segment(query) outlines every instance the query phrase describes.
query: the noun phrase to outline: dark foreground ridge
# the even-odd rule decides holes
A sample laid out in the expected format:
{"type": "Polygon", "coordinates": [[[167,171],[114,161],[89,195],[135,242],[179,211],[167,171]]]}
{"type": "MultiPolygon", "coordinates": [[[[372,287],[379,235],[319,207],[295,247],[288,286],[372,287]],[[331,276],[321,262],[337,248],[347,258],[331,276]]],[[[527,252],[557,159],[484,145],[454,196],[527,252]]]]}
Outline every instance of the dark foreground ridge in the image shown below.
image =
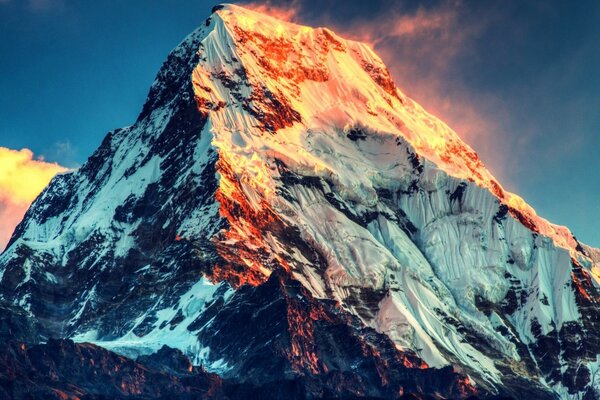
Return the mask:
{"type": "Polygon", "coordinates": [[[135,361],[89,343],[76,343],[67,339],[51,339],[42,344],[35,344],[37,325],[14,306],[3,306],[1,337],[5,344],[0,354],[0,398],[15,399],[245,399],[387,398],[408,399],[464,398],[475,393],[465,376],[458,374],[450,367],[439,369],[429,368],[412,352],[400,353],[386,336],[361,327],[346,313],[338,309],[334,303],[318,303],[305,288],[282,271],[277,271],[263,284],[256,287],[248,286],[241,288],[235,301],[223,306],[215,304],[213,329],[207,333],[212,341],[224,341],[229,343],[219,355],[228,360],[239,359],[236,369],[221,377],[192,364],[182,352],[165,346],[154,354],[140,357],[135,361]]]}

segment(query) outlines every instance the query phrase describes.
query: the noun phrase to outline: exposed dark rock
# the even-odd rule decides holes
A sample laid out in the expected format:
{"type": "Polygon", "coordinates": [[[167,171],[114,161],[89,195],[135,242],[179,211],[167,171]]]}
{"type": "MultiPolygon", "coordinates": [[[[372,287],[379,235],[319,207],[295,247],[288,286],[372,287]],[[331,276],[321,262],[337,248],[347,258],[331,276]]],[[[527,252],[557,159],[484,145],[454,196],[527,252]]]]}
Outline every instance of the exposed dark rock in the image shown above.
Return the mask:
{"type": "Polygon", "coordinates": [[[0,343],[5,343],[9,341],[18,341],[26,343],[37,343],[40,339],[38,322],[33,318],[31,314],[19,307],[4,301],[0,301],[0,343]]]}
{"type": "Polygon", "coordinates": [[[234,367],[223,376],[232,379],[236,377],[246,383],[260,386],[269,385],[279,381],[294,380],[299,391],[307,398],[333,397],[338,398],[354,397],[395,398],[410,394],[419,398],[439,394],[446,397],[462,397],[475,393],[466,378],[455,373],[450,367],[442,369],[430,368],[412,352],[399,352],[388,337],[361,326],[357,319],[344,312],[333,302],[314,299],[300,283],[292,279],[283,271],[275,271],[267,282],[256,287],[245,286],[238,289],[231,300],[217,312],[208,329],[203,330],[200,339],[212,349],[211,358],[224,360],[234,367]]]}
{"type": "Polygon", "coordinates": [[[450,201],[453,202],[457,202],[460,204],[462,201],[462,197],[463,199],[464,192],[467,186],[466,182],[462,182],[462,183],[458,185],[454,191],[450,196],[450,201]]]}
{"type": "Polygon", "coordinates": [[[166,367],[157,368],[150,356],[148,366],[131,360],[90,344],[76,344],[69,340],[49,340],[47,344],[29,346],[25,343],[11,342],[0,349],[0,397],[7,399],[95,399],[190,399],[227,398],[222,391],[222,380],[215,375],[206,373],[200,369],[195,369],[185,376],[179,373],[174,374],[166,367]]]}
{"type": "Polygon", "coordinates": [[[362,130],[358,128],[352,128],[354,129],[350,129],[346,136],[351,140],[356,141],[361,140],[365,140],[367,137],[366,133],[362,130]]]}
{"type": "Polygon", "coordinates": [[[494,219],[497,223],[501,223],[501,221],[505,218],[509,211],[509,207],[507,205],[503,204],[500,204],[498,212],[494,215],[494,219]]]}

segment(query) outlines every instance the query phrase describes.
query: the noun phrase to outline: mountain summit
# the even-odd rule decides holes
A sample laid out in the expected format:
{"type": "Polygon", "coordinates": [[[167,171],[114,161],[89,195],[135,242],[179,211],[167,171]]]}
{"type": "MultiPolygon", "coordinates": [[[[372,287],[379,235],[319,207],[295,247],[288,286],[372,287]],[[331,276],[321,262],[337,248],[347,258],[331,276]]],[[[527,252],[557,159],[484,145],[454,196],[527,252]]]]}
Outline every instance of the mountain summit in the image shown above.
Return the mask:
{"type": "MultiPolygon", "coordinates": [[[[18,322],[27,337],[23,342],[80,352],[124,363],[123,359],[83,341],[164,369],[165,345],[179,350],[193,363],[225,380],[219,396],[276,398],[365,397],[461,398],[470,397],[598,398],[600,389],[597,379],[600,332],[597,252],[578,243],[569,230],[542,219],[519,197],[504,190],[471,149],[452,130],[398,90],[383,62],[367,45],[343,39],[324,27],[315,29],[282,21],[233,5],[222,5],[169,55],[152,85],[147,100],[135,124],[109,133],[96,151],[79,170],[57,176],[29,209],[0,259],[0,291],[7,310],[30,322],[18,322]],[[49,337],[74,340],[63,343],[49,337]]],[[[82,388],[83,393],[113,396],[148,390],[141,379],[117,393],[82,388]]],[[[61,379],[77,385],[67,370],[60,370],[61,379]]]]}

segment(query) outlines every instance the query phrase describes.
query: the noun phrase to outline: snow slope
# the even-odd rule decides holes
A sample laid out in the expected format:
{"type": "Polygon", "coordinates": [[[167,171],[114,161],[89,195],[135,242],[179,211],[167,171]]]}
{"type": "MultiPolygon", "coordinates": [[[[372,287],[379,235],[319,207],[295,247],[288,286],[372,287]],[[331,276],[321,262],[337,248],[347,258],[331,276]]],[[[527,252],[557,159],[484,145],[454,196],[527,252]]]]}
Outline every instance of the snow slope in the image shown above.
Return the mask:
{"type": "MultiPolygon", "coordinates": [[[[265,260],[242,256],[237,263],[246,263],[250,271],[267,275],[274,265],[284,265],[311,289],[316,296],[333,298],[363,317],[364,322],[390,335],[400,346],[416,349],[431,366],[452,362],[467,365],[493,383],[501,381],[503,373],[496,364],[500,356],[504,367],[531,369],[527,373],[544,375],[544,366],[526,367],[520,344],[529,345],[540,335],[547,335],[581,319],[575,291],[570,288],[575,263],[580,266],[596,288],[596,271],[567,228],[552,225],[540,217],[518,196],[505,192],[474,153],[452,130],[397,90],[381,60],[364,44],[344,40],[325,28],[313,29],[287,23],[228,5],[214,16],[215,28],[202,43],[200,51],[203,55],[192,76],[201,111],[210,116],[214,146],[218,148],[221,178],[219,195],[222,209],[234,204],[244,210],[243,217],[229,217],[230,227],[225,237],[234,257],[239,248],[260,249],[270,256],[265,260]],[[274,221],[297,228],[302,241],[309,244],[322,258],[317,264],[299,249],[285,249],[286,238],[267,227],[257,236],[255,220],[274,221]],[[378,292],[381,300],[364,313],[352,306],[366,292],[378,292]],[[482,304],[501,305],[505,310],[484,310],[482,304]],[[486,344],[478,349],[470,335],[486,344]]],[[[550,378],[547,385],[561,384],[550,378]]]]}
{"type": "Polygon", "coordinates": [[[348,306],[365,291],[385,291],[378,305],[363,314],[364,322],[390,335],[400,346],[420,349],[419,353],[431,366],[454,362],[469,366],[491,381],[501,381],[503,373],[494,363],[498,352],[506,365],[524,363],[514,340],[527,345],[536,340],[532,326],[540,324],[542,336],[581,319],[574,291],[564,289],[571,284],[573,263],[580,263],[586,271],[593,271],[592,263],[566,228],[555,226],[541,218],[517,196],[504,191],[471,149],[446,126],[396,89],[383,63],[366,45],[341,39],[327,29],[312,29],[287,23],[229,5],[215,15],[215,28],[200,45],[201,59],[192,76],[201,111],[211,116],[213,144],[219,151],[221,206],[234,203],[243,209],[247,218],[230,218],[227,246],[259,248],[271,255],[266,262],[246,257],[238,261],[257,273],[268,275],[271,265],[281,265],[293,271],[317,296],[332,298],[348,306]],[[283,224],[298,227],[300,237],[325,259],[316,266],[299,249],[289,252],[282,245],[286,239],[266,229],[260,237],[246,225],[273,218],[273,213],[283,224]],[[482,311],[481,303],[501,304],[515,292],[522,293],[515,311],[500,313],[482,311]],[[462,330],[480,337],[494,352],[479,350],[462,330]],[[289,175],[310,179],[310,185],[290,184],[289,175]],[[403,230],[397,214],[410,223],[415,232],[403,230]]]}

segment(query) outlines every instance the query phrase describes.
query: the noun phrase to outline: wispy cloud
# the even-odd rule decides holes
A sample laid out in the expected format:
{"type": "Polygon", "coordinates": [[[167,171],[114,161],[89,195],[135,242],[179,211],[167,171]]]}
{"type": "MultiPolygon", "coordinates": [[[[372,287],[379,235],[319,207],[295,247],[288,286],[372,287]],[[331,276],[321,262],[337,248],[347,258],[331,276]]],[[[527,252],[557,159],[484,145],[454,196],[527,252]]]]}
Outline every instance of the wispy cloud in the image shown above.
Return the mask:
{"type": "Polygon", "coordinates": [[[49,148],[43,149],[44,156],[39,157],[42,159],[47,158],[53,160],[57,160],[61,164],[69,168],[75,168],[79,167],[77,160],[76,162],[78,150],[68,138],[59,140],[52,144],[49,148]]]}
{"type": "Polygon", "coordinates": [[[10,237],[15,227],[20,221],[31,203],[45,187],[53,176],[60,172],[65,172],[65,168],[55,163],[49,163],[35,158],[32,152],[28,149],[16,150],[0,147],[0,249],[4,248],[10,237]]]}
{"type": "Polygon", "coordinates": [[[285,2],[285,4],[281,4],[280,2],[268,0],[259,2],[255,1],[245,1],[240,4],[245,7],[252,10],[272,16],[281,20],[292,22],[296,21],[301,10],[301,6],[299,0],[293,0],[285,2]]]}

